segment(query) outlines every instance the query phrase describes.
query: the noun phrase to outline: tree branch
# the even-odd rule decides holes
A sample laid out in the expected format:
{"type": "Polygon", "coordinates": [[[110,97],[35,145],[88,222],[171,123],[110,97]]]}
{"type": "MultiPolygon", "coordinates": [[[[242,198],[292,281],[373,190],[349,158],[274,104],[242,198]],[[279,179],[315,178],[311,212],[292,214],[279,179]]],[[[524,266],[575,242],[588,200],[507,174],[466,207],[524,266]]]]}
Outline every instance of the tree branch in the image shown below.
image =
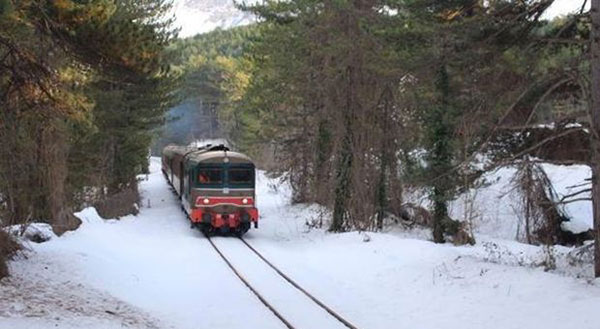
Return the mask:
{"type": "Polygon", "coordinates": [[[593,190],[590,188],[588,189],[584,189],[570,194],[562,197],[560,201],[563,202],[565,200],[581,194],[590,192],[593,190]]]}
{"type": "Polygon", "coordinates": [[[592,198],[590,197],[586,198],[582,198],[574,199],[566,201],[562,201],[554,203],[554,204],[559,205],[564,205],[578,202],[585,201],[592,201],[592,198]]]}

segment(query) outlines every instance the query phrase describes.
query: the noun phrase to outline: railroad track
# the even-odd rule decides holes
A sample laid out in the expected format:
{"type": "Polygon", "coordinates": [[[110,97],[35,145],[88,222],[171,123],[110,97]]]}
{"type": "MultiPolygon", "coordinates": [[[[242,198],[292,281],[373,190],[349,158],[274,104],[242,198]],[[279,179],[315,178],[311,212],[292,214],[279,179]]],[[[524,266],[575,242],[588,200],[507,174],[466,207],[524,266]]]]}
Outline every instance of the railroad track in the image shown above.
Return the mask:
{"type": "Polygon", "coordinates": [[[207,236],[207,240],[232,271],[259,300],[267,308],[289,329],[314,328],[341,328],[358,329],[358,328],[314,296],[278,268],[249,243],[241,237],[237,239],[226,238],[214,239],[207,236]],[[260,278],[253,283],[250,277],[253,276],[260,278]],[[240,266],[239,263],[244,263],[245,267],[240,266]],[[229,248],[229,253],[223,250],[229,248]],[[261,283],[263,287],[258,287],[261,283]]]}

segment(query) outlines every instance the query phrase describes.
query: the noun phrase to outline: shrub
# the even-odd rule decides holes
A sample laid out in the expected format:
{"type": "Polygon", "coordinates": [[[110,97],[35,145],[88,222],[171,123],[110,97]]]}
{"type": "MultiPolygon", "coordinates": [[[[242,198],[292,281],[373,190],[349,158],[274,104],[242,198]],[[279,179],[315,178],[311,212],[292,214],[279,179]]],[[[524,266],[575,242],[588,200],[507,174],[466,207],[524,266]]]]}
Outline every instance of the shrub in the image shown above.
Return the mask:
{"type": "Polygon", "coordinates": [[[118,218],[132,214],[135,215],[139,213],[138,206],[140,201],[140,197],[137,184],[131,184],[126,188],[115,194],[106,197],[101,201],[94,204],[94,206],[102,218],[111,219],[118,218]]]}
{"type": "Polygon", "coordinates": [[[8,275],[8,270],[7,261],[13,258],[17,252],[22,248],[9,234],[4,231],[0,229],[0,279],[8,275]]]}

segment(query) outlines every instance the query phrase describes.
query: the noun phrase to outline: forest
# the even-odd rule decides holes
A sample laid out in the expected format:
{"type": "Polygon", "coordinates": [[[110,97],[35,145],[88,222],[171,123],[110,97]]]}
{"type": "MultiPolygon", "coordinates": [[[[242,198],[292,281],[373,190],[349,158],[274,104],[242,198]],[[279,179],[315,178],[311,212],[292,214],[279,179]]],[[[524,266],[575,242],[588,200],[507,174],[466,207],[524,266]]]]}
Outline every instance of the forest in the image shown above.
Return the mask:
{"type": "Polygon", "coordinates": [[[545,14],[555,0],[351,0],[235,1],[236,8],[257,18],[253,24],[178,39],[170,0],[0,0],[0,229],[0,257],[0,278],[10,275],[7,263],[17,257],[23,246],[9,234],[9,226],[48,223],[57,236],[78,229],[83,221],[74,214],[94,206],[101,218],[123,218],[154,206],[140,191],[140,183],[149,178],[152,159],[169,143],[190,144],[199,137],[188,132],[194,125],[206,138],[225,138],[233,149],[250,155],[267,178],[289,185],[291,205],[317,205],[321,214],[304,222],[307,229],[342,235],[347,232],[385,233],[394,228],[423,228],[435,244],[477,245],[470,198],[492,185],[503,170],[511,170],[510,187],[518,201],[510,205],[520,219],[516,240],[532,246],[583,248],[594,260],[594,277],[600,277],[600,5],[600,0],[583,1],[580,10],[550,19],[545,14]],[[569,185],[569,194],[558,193],[548,166],[579,166],[590,169],[591,176],[569,185]],[[594,227],[576,231],[567,229],[573,216],[564,207],[591,202],[594,227]],[[450,208],[460,200],[466,209],[459,214],[450,208]],[[179,121],[174,112],[193,115],[179,121]],[[425,197],[426,203],[415,203],[416,197],[425,197]]]}
{"type": "Polygon", "coordinates": [[[0,88],[1,92],[0,135],[0,217],[4,226],[47,220],[58,234],[78,227],[78,221],[72,213],[86,205],[108,203],[104,208],[112,216],[131,212],[133,203],[138,200],[136,176],[148,167],[148,149],[156,129],[162,124],[164,113],[175,100],[176,75],[171,73],[165,50],[176,34],[165,17],[171,5],[164,1],[44,1],[34,0],[20,1],[2,0],[0,4],[0,88]]]}
{"type": "Polygon", "coordinates": [[[331,217],[313,224],[333,232],[353,230],[380,231],[390,218],[401,218],[431,227],[435,242],[475,243],[468,219],[449,217],[447,204],[465,192],[482,186],[481,176],[508,165],[518,168],[516,187],[522,193],[521,207],[526,227],[520,240],[534,244],[578,244],[594,236],[592,231],[573,233],[564,231],[560,225],[569,219],[561,206],[590,199],[591,179],[567,196],[557,199],[542,164],[593,165],[591,126],[592,82],[590,78],[591,16],[585,2],[577,13],[549,20],[542,17],[553,1],[428,1],[343,1],[339,3],[320,1],[268,2],[262,5],[238,4],[241,9],[256,14],[261,20],[257,25],[217,31],[174,43],[184,60],[178,65],[191,92],[214,102],[224,135],[238,148],[261,160],[263,166],[291,183],[294,203],[317,203],[331,209],[331,217]],[[428,191],[432,209],[423,209],[407,202],[405,196],[417,190],[428,191]]]}

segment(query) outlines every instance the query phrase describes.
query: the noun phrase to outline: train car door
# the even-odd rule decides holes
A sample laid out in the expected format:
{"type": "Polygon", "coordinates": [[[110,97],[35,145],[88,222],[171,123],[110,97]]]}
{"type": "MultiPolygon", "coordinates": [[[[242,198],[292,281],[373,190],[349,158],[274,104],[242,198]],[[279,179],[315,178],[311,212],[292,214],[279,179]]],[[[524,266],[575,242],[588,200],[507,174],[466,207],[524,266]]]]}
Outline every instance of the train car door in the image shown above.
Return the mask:
{"type": "Polygon", "coordinates": [[[192,174],[192,170],[186,170],[181,172],[181,184],[180,182],[181,189],[181,196],[182,204],[185,210],[188,214],[189,215],[191,215],[192,211],[192,205],[190,202],[190,175],[192,174]]]}
{"type": "Polygon", "coordinates": [[[169,165],[169,169],[170,179],[171,185],[174,182],[173,178],[174,173],[173,162],[174,162],[173,158],[169,158],[171,159],[168,159],[169,165]]]}
{"type": "Polygon", "coordinates": [[[185,157],[180,163],[180,167],[179,172],[180,172],[179,191],[180,195],[183,199],[184,191],[184,185],[187,180],[187,174],[188,173],[184,172],[184,166],[183,161],[184,163],[185,157]]]}

